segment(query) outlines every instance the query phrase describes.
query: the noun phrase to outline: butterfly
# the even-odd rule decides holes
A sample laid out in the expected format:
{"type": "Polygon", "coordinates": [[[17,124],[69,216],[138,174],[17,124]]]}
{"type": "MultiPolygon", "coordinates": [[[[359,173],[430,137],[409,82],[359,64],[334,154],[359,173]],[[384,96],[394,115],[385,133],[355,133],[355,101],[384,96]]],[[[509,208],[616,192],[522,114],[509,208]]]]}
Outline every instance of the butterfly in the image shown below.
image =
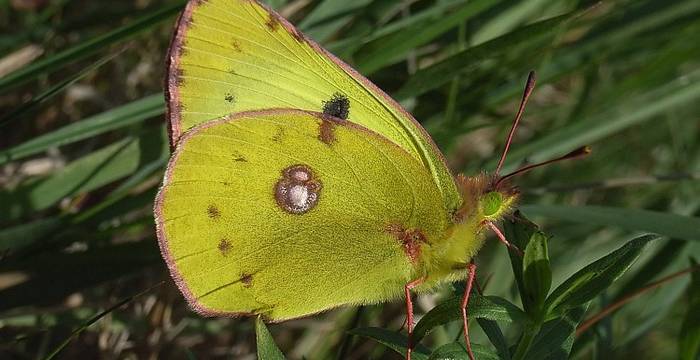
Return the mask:
{"type": "MultiPolygon", "coordinates": [[[[177,24],[169,51],[166,87],[170,142],[174,149],[155,203],[154,212],[161,253],[176,284],[194,310],[205,316],[258,315],[271,322],[299,318],[344,305],[372,304],[405,298],[409,340],[412,334],[413,312],[411,293],[427,293],[443,284],[467,279],[467,288],[462,302],[465,340],[472,358],[467,322],[467,308],[477,266],[471,261],[482,245],[485,231],[490,229],[515,252],[495,224],[512,211],[519,194],[500,173],[507,147],[493,175],[453,176],[440,150],[419,123],[401,106],[363,76],[317,44],[268,7],[251,0],[193,0],[188,3],[177,24]]],[[[535,81],[532,73],[507,143],[508,145],[535,81]]],[[[406,358],[410,358],[413,345],[410,339],[406,358]]]]}

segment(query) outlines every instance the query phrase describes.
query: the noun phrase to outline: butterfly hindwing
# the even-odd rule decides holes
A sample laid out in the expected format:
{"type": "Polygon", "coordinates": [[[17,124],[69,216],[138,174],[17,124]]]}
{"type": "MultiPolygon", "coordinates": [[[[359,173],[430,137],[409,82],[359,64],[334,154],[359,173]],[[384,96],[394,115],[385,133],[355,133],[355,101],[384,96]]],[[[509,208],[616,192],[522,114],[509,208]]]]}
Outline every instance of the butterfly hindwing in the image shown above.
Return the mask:
{"type": "Polygon", "coordinates": [[[171,48],[167,90],[171,137],[173,145],[189,129],[199,124],[234,113],[274,108],[290,108],[321,112],[357,123],[381,135],[402,148],[430,171],[440,190],[446,210],[453,211],[462,202],[453,179],[440,152],[422,127],[399,105],[364,77],[323,49],[274,12],[252,0],[202,0],[189,2],[180,20],[171,48]]]}
{"type": "Polygon", "coordinates": [[[373,303],[400,296],[403,285],[422,271],[413,241],[429,244],[444,239],[448,221],[438,189],[428,171],[408,153],[382,136],[355,124],[318,113],[295,110],[274,110],[239,114],[197,126],[182,138],[169,164],[163,186],[157,198],[155,211],[161,250],[178,285],[194,308],[207,315],[262,314],[270,320],[282,320],[306,315],[344,304],[373,303]],[[420,234],[421,239],[410,238],[410,234],[420,234]]]}

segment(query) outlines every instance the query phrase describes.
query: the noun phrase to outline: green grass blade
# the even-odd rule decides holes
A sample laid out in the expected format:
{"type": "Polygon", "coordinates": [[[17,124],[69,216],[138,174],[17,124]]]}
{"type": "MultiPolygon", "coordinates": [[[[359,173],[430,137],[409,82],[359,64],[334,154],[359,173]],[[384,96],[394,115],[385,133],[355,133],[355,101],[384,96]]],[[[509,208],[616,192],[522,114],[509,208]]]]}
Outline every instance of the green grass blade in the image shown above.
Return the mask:
{"type": "MultiPolygon", "coordinates": [[[[686,105],[696,103],[700,98],[700,71],[693,72],[673,79],[663,86],[650,90],[643,94],[627,99],[623,99],[612,107],[590,116],[573,121],[569,124],[527,144],[517,144],[509,154],[509,159],[504,167],[505,171],[512,170],[516,163],[527,157],[532,162],[542,161],[568,152],[581,146],[593,144],[617,133],[650,120],[661,114],[686,105]]],[[[495,166],[495,161],[490,164],[486,167],[495,166]]]]}
{"type": "Polygon", "coordinates": [[[148,241],[142,241],[94,248],[84,251],[71,253],[59,252],[47,252],[24,259],[5,261],[0,269],[0,275],[19,273],[26,274],[28,278],[22,282],[0,289],[0,296],[3,300],[0,304],[0,311],[5,311],[19,307],[37,306],[60,303],[70,294],[132,274],[138,274],[155,265],[162,264],[156,240],[152,239],[148,241]]]}
{"type": "MultiPolygon", "coordinates": [[[[477,67],[485,60],[505,56],[512,47],[525,42],[533,43],[552,36],[560,30],[557,28],[573,17],[576,13],[567,14],[540,21],[516,30],[484,43],[467,48],[436,63],[419,70],[395,93],[395,97],[400,100],[419,95],[448,83],[458,74],[477,67]]],[[[541,47],[536,50],[541,53],[541,47]]]]}
{"type": "Polygon", "coordinates": [[[617,208],[600,206],[585,206],[577,207],[554,205],[522,205],[521,210],[532,216],[544,216],[548,218],[590,224],[618,227],[634,231],[650,232],[679,239],[687,240],[700,241],[700,218],[646,210],[617,208]]]}
{"type": "MultiPolygon", "coordinates": [[[[700,309],[700,272],[696,271],[691,274],[691,283],[687,290],[688,298],[688,303],[685,317],[681,326],[679,346],[679,358],[683,360],[690,360],[697,359],[700,355],[700,311],[697,310],[700,309]]],[[[692,266],[697,266],[696,261],[691,261],[692,266]]]]}
{"type": "Polygon", "coordinates": [[[43,74],[55,71],[68,64],[90,56],[104,49],[108,46],[124,41],[144,32],[177,14],[184,6],[184,1],[179,1],[174,4],[166,6],[142,17],[126,25],[108,33],[80,43],[70,48],[38,61],[0,78],[0,93],[4,92],[11,88],[27,82],[43,74]]]}
{"type": "Polygon", "coordinates": [[[134,173],[138,170],[141,165],[155,160],[161,157],[164,152],[168,152],[167,144],[162,126],[146,132],[139,138],[127,138],[95,151],[72,162],[65,167],[44,178],[29,180],[12,190],[7,189],[0,192],[0,211],[8,215],[10,219],[20,217],[31,211],[46,209],[66,197],[93,190],[134,173]]]}
{"type": "Polygon", "coordinates": [[[70,76],[64,80],[50,87],[44,91],[5,115],[0,117],[0,129],[12,121],[18,119],[25,113],[31,110],[52,98],[90,73],[94,70],[100,67],[116,57],[120,52],[104,57],[96,62],[76,73],[70,76]]]}
{"type": "Polygon", "coordinates": [[[493,0],[477,0],[468,2],[455,9],[438,21],[430,20],[413,25],[412,28],[372,41],[362,48],[358,54],[355,65],[361,73],[370,74],[398,59],[402,59],[409,50],[425,44],[448,31],[456,27],[461,23],[495,5],[493,0]]]}
{"type": "Polygon", "coordinates": [[[21,144],[0,152],[0,165],[44,151],[50,148],[68,144],[93,137],[100,134],[146,120],[163,114],[165,109],[162,94],[154,94],[118,107],[108,110],[80,121],[63,127],[46,134],[37,136],[21,144]]]}
{"type": "Polygon", "coordinates": [[[104,317],[121,307],[130,303],[141,296],[149,292],[158,286],[164,284],[161,282],[137,294],[127,297],[94,316],[78,328],[71,333],[71,335],[49,353],[44,359],[49,360],[53,359],[75,338],[92,325],[99,321],[104,317]]]}

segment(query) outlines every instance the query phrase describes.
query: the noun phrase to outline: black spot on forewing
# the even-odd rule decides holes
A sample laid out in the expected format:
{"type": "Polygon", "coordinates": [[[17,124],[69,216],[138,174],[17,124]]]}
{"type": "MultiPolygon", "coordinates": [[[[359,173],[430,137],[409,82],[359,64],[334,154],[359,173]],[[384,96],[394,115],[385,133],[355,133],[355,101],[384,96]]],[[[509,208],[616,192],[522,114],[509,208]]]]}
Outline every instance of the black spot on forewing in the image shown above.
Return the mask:
{"type": "Polygon", "coordinates": [[[207,209],[207,216],[212,219],[218,219],[221,215],[220,210],[214,205],[209,205],[207,209]]]}
{"type": "Polygon", "coordinates": [[[233,104],[235,101],[235,96],[231,93],[227,93],[224,98],[228,103],[233,104]]]}
{"type": "Polygon", "coordinates": [[[274,32],[278,29],[280,25],[280,21],[279,20],[274,14],[270,13],[269,16],[268,20],[266,23],[266,25],[270,31],[274,32]]]}
{"type": "Polygon", "coordinates": [[[332,97],[328,100],[323,102],[323,107],[322,112],[326,115],[332,116],[337,118],[347,120],[349,114],[350,106],[350,102],[348,98],[344,95],[340,93],[334,93],[332,97]]]}

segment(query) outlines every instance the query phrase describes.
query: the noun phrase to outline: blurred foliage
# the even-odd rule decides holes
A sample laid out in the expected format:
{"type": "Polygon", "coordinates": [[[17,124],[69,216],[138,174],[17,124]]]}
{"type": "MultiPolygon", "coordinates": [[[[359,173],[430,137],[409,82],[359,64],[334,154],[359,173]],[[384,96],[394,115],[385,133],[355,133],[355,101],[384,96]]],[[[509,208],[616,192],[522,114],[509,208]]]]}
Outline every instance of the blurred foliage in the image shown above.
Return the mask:
{"type": "MultiPolygon", "coordinates": [[[[516,180],[523,193],[521,211],[538,222],[546,235],[524,221],[507,220],[506,234],[527,252],[523,258],[512,257],[495,241],[489,241],[476,260],[485,296],[475,295],[470,310],[472,339],[477,357],[485,359],[563,358],[588,359],[698,359],[698,279],[683,275],[646,291],[646,285],[692,265],[688,258],[700,256],[700,82],[700,1],[626,0],[596,2],[584,0],[360,0],[277,0],[269,2],[315,39],[360,70],[404,104],[424,124],[448,158],[454,171],[472,174],[493,169],[529,69],[538,71],[538,83],[506,166],[509,170],[526,161],[540,161],[588,144],[595,150],[588,158],[539,169],[516,180]],[[576,333],[577,324],[622,300],[623,307],[576,333]],[[662,239],[648,243],[642,232],[657,232],[662,239]],[[641,296],[627,303],[628,295],[641,291],[641,296]]],[[[271,334],[253,319],[203,319],[189,310],[168,277],[156,245],[151,205],[169,154],[164,131],[162,88],[164,59],[173,23],[184,2],[172,0],[87,1],[49,0],[0,0],[0,211],[0,359],[81,358],[253,359],[256,352],[256,327],[260,352],[280,356],[271,338],[289,359],[399,359],[407,338],[399,330],[404,316],[402,302],[359,308],[344,308],[270,327],[271,334]]],[[[415,358],[464,358],[457,302],[463,283],[418,299],[420,345],[415,358]]]]}

